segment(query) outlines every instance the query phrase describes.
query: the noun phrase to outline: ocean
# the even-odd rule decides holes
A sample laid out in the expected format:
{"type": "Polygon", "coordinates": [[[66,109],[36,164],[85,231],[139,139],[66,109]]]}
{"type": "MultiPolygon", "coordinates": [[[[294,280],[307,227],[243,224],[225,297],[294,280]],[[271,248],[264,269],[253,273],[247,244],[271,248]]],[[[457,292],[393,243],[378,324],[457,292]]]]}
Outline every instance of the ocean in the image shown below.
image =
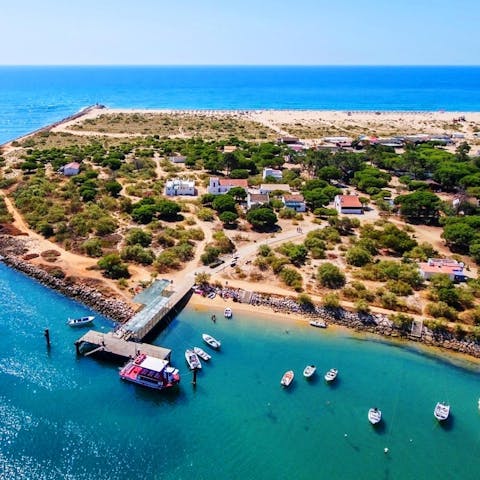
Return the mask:
{"type": "MultiPolygon", "coordinates": [[[[188,305],[153,342],[173,349],[172,361],[182,373],[180,388],[166,392],[153,392],[120,381],[117,364],[76,357],[73,343],[81,333],[65,324],[67,317],[90,314],[89,309],[0,264],[0,480],[141,480],[221,479],[258,480],[306,479],[359,480],[451,479],[476,480],[480,475],[480,411],[477,404],[480,394],[478,365],[442,359],[412,345],[399,346],[336,329],[312,329],[306,323],[287,319],[276,321],[234,312],[233,320],[224,319],[221,312],[198,312],[188,305]],[[203,331],[222,340],[222,348],[203,369],[194,388],[182,354],[186,348],[200,344],[203,331]],[[432,418],[435,402],[446,400],[452,405],[451,421],[443,427],[432,418]],[[367,410],[374,405],[383,411],[383,426],[374,430],[367,421],[367,410]],[[280,388],[281,375],[290,368],[297,374],[291,389],[280,388]],[[313,362],[320,373],[311,383],[302,378],[302,369],[313,362]],[[325,385],[322,373],[334,366],[340,370],[337,383],[325,385]],[[52,347],[47,351],[43,331],[50,328],[52,347]],[[218,321],[213,325],[209,314],[216,313],[218,321]]],[[[267,109],[271,108],[381,110],[480,110],[479,68],[437,67],[226,67],[74,67],[0,67],[0,141],[11,139],[97,102],[113,107],[204,109],[267,109]]],[[[105,332],[112,328],[112,321],[97,314],[94,328],[105,332]]]]}
{"type": "Polygon", "coordinates": [[[402,111],[480,111],[480,67],[213,67],[0,67],[0,144],[65,117],[91,104],[100,103],[113,108],[233,109],[239,110],[256,109],[276,109],[402,111]]]}

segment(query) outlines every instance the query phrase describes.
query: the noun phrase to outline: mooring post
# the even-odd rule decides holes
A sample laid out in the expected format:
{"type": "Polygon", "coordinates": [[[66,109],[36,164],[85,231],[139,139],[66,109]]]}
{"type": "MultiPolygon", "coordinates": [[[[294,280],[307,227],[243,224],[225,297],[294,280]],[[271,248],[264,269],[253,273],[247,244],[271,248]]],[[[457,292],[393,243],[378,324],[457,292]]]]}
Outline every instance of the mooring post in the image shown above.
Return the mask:
{"type": "Polygon", "coordinates": [[[51,347],[50,342],[50,338],[49,329],[47,328],[46,330],[45,328],[44,335],[46,339],[47,348],[49,349],[51,347]]]}

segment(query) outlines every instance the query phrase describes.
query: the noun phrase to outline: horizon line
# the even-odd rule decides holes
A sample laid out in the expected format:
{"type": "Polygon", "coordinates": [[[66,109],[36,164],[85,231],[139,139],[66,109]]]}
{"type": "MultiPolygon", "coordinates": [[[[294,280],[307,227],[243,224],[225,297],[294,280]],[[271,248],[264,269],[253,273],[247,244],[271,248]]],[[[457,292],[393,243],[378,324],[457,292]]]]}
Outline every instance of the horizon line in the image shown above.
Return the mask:
{"type": "Polygon", "coordinates": [[[357,68],[400,67],[412,68],[413,67],[431,68],[440,67],[466,67],[464,68],[480,67],[480,64],[127,64],[79,64],[51,64],[47,63],[45,64],[0,64],[0,68],[5,67],[156,67],[184,67],[188,68],[197,67],[233,68],[256,67],[278,67],[283,68],[288,67],[303,68],[332,68],[330,67],[341,68],[343,67],[348,68],[353,67],[357,68]]]}

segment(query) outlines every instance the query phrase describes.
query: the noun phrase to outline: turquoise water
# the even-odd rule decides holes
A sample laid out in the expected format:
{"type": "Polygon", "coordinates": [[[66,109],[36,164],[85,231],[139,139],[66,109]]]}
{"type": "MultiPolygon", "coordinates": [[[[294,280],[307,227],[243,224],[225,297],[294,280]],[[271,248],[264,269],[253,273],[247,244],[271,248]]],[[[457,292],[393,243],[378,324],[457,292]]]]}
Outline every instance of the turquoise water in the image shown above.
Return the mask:
{"type": "MultiPolygon", "coordinates": [[[[0,478],[5,479],[212,479],[448,479],[477,479],[480,474],[480,413],[476,405],[480,392],[478,368],[463,369],[409,349],[355,338],[346,333],[313,329],[300,322],[249,318],[234,312],[233,320],[224,319],[221,312],[197,312],[187,307],[154,342],[173,349],[172,362],[179,367],[183,378],[177,391],[153,392],[119,381],[117,365],[75,356],[73,342],[81,333],[64,325],[67,317],[87,314],[90,310],[49,290],[0,264],[0,478]],[[203,331],[222,340],[222,351],[212,353],[212,359],[198,376],[197,387],[193,388],[183,355],[185,348],[200,344],[203,331]],[[327,387],[319,375],[312,383],[304,380],[301,373],[306,363],[315,363],[321,373],[334,366],[339,369],[338,383],[327,387]],[[433,418],[433,407],[438,400],[448,400],[452,406],[452,422],[442,428],[433,418]],[[372,405],[382,409],[385,427],[374,430],[367,421],[367,411],[372,405]],[[279,384],[283,371],[293,369],[297,375],[291,389],[283,390],[279,384]],[[52,349],[47,351],[42,329],[51,329],[52,349]],[[210,313],[217,313],[217,323],[210,321],[210,313]]],[[[113,323],[97,315],[94,328],[107,331],[113,323]]]]}
{"type": "Polygon", "coordinates": [[[308,67],[288,66],[250,67],[246,66],[220,67],[211,66],[89,67],[0,67],[0,143],[12,139],[70,115],[84,107],[98,102],[111,107],[126,108],[221,109],[269,109],[376,110],[480,111],[480,67],[406,67],[316,66],[308,67]]]}

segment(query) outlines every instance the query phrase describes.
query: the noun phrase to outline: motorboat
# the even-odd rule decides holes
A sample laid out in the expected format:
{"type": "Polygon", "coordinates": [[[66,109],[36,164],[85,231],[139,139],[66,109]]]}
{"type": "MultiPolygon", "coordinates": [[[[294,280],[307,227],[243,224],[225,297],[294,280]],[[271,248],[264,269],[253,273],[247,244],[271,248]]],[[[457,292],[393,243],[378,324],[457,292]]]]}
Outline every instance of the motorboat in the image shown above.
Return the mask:
{"type": "Polygon", "coordinates": [[[153,389],[160,390],[177,385],[180,381],[179,370],[170,365],[168,361],[141,353],[131,360],[120,370],[119,374],[121,379],[153,389]]]}
{"type": "Polygon", "coordinates": [[[332,368],[325,374],[324,378],[327,382],[331,382],[335,380],[338,374],[338,370],[332,368]]]}
{"type": "Polygon", "coordinates": [[[221,346],[221,342],[216,339],[210,335],[204,333],[203,335],[202,333],[202,339],[211,347],[215,349],[219,349],[221,346]]]}
{"type": "Polygon", "coordinates": [[[210,355],[200,347],[194,347],[193,350],[195,354],[203,360],[207,361],[211,359],[211,355],[210,355]]]}
{"type": "Polygon", "coordinates": [[[226,307],[224,310],[224,317],[227,318],[232,318],[233,313],[231,308],[230,307],[226,307]]]}
{"type": "Polygon", "coordinates": [[[378,408],[374,407],[375,408],[370,408],[368,412],[368,418],[369,422],[373,425],[377,424],[381,421],[382,417],[382,413],[378,408]]]}
{"type": "Polygon", "coordinates": [[[292,382],[294,378],[294,373],[291,369],[290,371],[285,372],[281,380],[281,385],[285,387],[289,387],[292,382]]]}
{"type": "Polygon", "coordinates": [[[316,371],[316,367],[313,365],[307,365],[304,370],[303,373],[304,377],[308,379],[309,378],[310,378],[314,375],[316,371]]]}
{"type": "Polygon", "coordinates": [[[189,349],[188,348],[185,352],[185,358],[190,369],[192,370],[197,369],[201,369],[202,365],[198,356],[193,350],[189,349]]]}
{"type": "Polygon", "coordinates": [[[438,402],[435,407],[434,411],[434,415],[436,419],[440,421],[444,421],[448,419],[450,411],[450,406],[447,404],[443,402],[438,402]]]}
{"type": "Polygon", "coordinates": [[[318,320],[311,320],[309,323],[311,326],[319,328],[325,328],[327,327],[327,323],[325,321],[316,319],[318,320]]]}
{"type": "Polygon", "coordinates": [[[75,318],[76,319],[70,318],[67,320],[67,324],[72,327],[80,327],[84,326],[91,325],[95,317],[93,316],[83,316],[85,317],[75,318]]]}

